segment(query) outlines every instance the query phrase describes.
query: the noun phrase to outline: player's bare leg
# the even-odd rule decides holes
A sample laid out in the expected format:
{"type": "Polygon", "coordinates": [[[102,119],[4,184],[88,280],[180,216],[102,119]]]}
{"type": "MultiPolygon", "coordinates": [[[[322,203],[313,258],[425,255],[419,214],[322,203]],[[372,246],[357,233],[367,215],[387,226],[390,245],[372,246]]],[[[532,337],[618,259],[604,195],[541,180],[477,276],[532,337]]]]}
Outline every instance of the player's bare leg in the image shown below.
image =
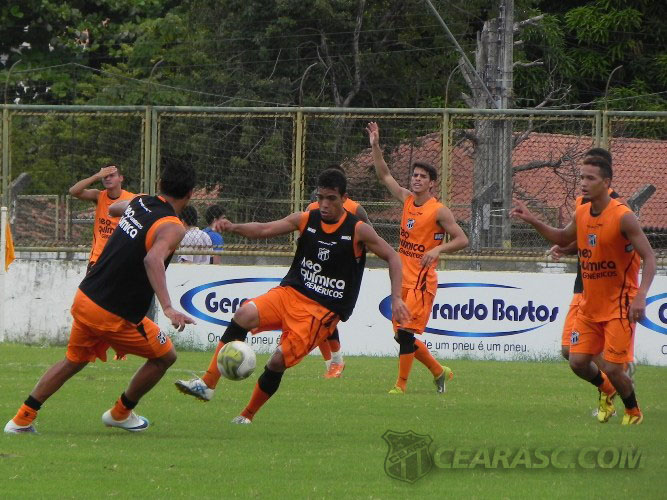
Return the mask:
{"type": "Polygon", "coordinates": [[[570,353],[569,359],[571,370],[581,378],[589,382],[598,388],[599,394],[597,420],[602,423],[607,422],[611,416],[615,414],[615,408],[613,403],[613,399],[616,394],[616,389],[607,376],[594,362],[594,356],[589,354],[575,353],[570,353]]]}
{"type": "Polygon", "coordinates": [[[625,408],[625,413],[622,424],[626,425],[631,424],[638,424],[642,422],[643,416],[637,402],[633,382],[626,372],[624,363],[616,363],[604,360],[604,367],[609,379],[617,391],[623,401],[625,408]]]}
{"type": "Polygon", "coordinates": [[[263,373],[259,378],[255,386],[250,400],[248,404],[241,414],[233,419],[231,423],[242,424],[250,424],[252,420],[261,407],[272,397],[278,389],[284,372],[287,369],[281,347],[280,345],[274,352],[267,364],[263,373]]]}

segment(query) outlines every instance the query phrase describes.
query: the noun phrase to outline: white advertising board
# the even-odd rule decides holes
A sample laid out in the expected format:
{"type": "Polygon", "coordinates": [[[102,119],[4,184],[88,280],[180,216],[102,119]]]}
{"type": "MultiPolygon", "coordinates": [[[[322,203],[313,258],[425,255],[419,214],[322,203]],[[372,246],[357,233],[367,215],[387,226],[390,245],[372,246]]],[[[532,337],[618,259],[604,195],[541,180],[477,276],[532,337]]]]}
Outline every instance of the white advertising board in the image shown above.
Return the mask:
{"type": "MultiPolygon", "coordinates": [[[[439,273],[439,285],[428,326],[422,338],[431,351],[439,358],[463,357],[504,360],[522,359],[537,360],[559,356],[562,328],[571,298],[574,274],[444,271],[439,273]]],[[[171,334],[176,343],[200,349],[214,348],[236,310],[242,302],[265,292],[278,284],[287,271],[286,267],[201,266],[184,264],[170,265],[167,275],[169,290],[174,303],[197,320],[197,325],[188,326],[184,332],[171,334]]],[[[386,269],[366,269],[358,302],[353,314],[347,322],[338,324],[343,352],[352,355],[396,355],[398,351],[390,321],[389,278],[386,269]]],[[[647,317],[636,327],[635,357],[639,362],[667,366],[667,277],[657,276],[647,300],[647,317]]],[[[276,346],[281,332],[265,332],[248,336],[248,341],[257,352],[271,352],[276,346]]],[[[158,322],[165,331],[172,331],[165,317],[159,314],[158,322]]]]}

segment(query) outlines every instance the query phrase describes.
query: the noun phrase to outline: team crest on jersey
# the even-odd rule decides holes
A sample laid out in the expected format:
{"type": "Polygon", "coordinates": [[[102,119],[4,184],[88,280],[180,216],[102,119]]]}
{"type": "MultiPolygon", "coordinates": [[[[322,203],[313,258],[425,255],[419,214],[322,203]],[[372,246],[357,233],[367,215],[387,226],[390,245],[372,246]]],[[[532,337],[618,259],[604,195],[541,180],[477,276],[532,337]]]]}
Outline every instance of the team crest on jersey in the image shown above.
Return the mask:
{"type": "Polygon", "coordinates": [[[406,225],[407,229],[411,229],[410,230],[414,227],[415,221],[415,219],[408,219],[406,225]]]}
{"type": "Polygon", "coordinates": [[[589,246],[594,247],[596,246],[597,239],[597,235],[595,234],[589,234],[588,237],[588,242],[589,246]]]}
{"type": "Polygon", "coordinates": [[[435,233],[434,236],[434,240],[443,240],[444,238],[444,233],[435,233]]]}
{"type": "Polygon", "coordinates": [[[318,259],[322,261],[325,261],[329,259],[330,255],[330,249],[326,248],[319,248],[318,251],[318,259]]]}
{"type": "Polygon", "coordinates": [[[167,339],[167,338],[164,332],[160,331],[157,336],[157,341],[158,339],[159,344],[163,345],[166,343],[167,339]]]}
{"type": "Polygon", "coordinates": [[[575,330],[573,330],[570,335],[570,344],[573,345],[577,344],[579,339],[579,332],[575,330]]]}
{"type": "Polygon", "coordinates": [[[625,246],[625,252],[630,253],[634,251],[634,248],[632,244],[630,243],[625,246]]]}

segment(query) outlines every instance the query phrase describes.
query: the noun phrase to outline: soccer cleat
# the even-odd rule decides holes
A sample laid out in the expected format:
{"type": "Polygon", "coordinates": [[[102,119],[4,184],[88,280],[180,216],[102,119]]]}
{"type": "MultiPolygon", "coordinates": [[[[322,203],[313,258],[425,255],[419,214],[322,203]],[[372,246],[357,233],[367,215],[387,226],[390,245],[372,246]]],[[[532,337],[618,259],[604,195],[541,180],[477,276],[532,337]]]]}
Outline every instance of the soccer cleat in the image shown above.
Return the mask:
{"type": "Polygon", "coordinates": [[[328,370],[325,374],[324,377],[329,379],[332,378],[340,378],[341,375],[345,367],[345,363],[331,363],[331,364],[328,370]]]}
{"type": "Polygon", "coordinates": [[[178,390],[184,394],[193,396],[201,401],[208,402],[213,398],[215,392],[214,389],[209,388],[200,377],[195,377],[190,380],[179,380],[175,382],[175,385],[178,390]]]}
{"type": "Polygon", "coordinates": [[[117,427],[132,432],[140,432],[146,430],[149,426],[149,421],[144,417],[137,415],[132,411],[126,419],[119,421],[114,419],[111,414],[111,410],[107,410],[102,416],[102,422],[108,427],[117,427]]]}
{"type": "Polygon", "coordinates": [[[639,410],[638,414],[630,413],[626,410],[626,411],[621,422],[622,425],[637,425],[643,423],[643,413],[639,410]]]}
{"type": "Polygon", "coordinates": [[[391,390],[388,391],[388,394],[398,395],[402,395],[405,394],[405,391],[398,386],[394,386],[391,390]]]}
{"type": "Polygon", "coordinates": [[[246,417],[240,415],[232,419],[231,423],[236,424],[247,425],[252,423],[252,421],[246,417]]]}
{"type": "Polygon", "coordinates": [[[17,424],[11,418],[7,423],[4,428],[4,432],[8,434],[36,433],[36,430],[32,423],[25,426],[21,426],[17,424]]]}
{"type": "Polygon", "coordinates": [[[602,423],[606,423],[612,416],[616,414],[615,407],[613,401],[614,396],[615,398],[616,392],[610,396],[599,390],[599,395],[597,417],[598,422],[602,423]]]}
{"type": "Polygon", "coordinates": [[[453,372],[448,366],[443,366],[443,373],[439,376],[434,378],[434,383],[436,387],[437,393],[441,394],[446,392],[446,383],[445,385],[446,380],[451,380],[453,377],[453,372]]]}

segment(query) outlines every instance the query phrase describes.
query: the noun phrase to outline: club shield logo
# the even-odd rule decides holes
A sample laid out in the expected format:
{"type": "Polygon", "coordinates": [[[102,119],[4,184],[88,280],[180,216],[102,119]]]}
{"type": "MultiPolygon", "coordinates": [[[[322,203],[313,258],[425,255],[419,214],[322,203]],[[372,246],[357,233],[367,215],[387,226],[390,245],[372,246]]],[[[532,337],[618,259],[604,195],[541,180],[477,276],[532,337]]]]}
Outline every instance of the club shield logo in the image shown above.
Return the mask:
{"type": "Polygon", "coordinates": [[[412,431],[400,432],[388,430],[382,435],[383,440],[388,444],[388,451],[385,458],[384,467],[385,472],[388,476],[401,481],[412,483],[425,476],[433,468],[433,460],[429,449],[433,440],[430,436],[417,434],[412,431]]]}

